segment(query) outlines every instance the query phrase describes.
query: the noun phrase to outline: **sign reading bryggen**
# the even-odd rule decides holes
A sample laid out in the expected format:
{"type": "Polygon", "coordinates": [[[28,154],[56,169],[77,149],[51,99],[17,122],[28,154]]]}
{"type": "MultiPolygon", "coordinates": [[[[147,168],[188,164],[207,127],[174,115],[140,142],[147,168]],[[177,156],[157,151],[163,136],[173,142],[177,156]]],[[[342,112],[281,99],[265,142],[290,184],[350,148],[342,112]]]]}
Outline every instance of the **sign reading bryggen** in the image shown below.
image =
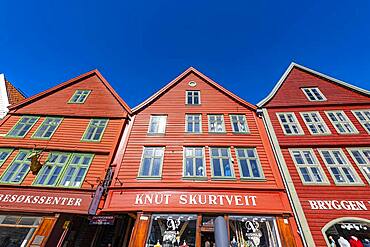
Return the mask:
{"type": "Polygon", "coordinates": [[[35,190],[28,190],[24,189],[21,191],[17,191],[4,189],[0,189],[0,209],[24,210],[25,209],[37,212],[64,212],[87,213],[89,207],[92,199],[91,196],[91,192],[80,192],[68,191],[68,194],[64,191],[47,190],[43,189],[35,190]]]}

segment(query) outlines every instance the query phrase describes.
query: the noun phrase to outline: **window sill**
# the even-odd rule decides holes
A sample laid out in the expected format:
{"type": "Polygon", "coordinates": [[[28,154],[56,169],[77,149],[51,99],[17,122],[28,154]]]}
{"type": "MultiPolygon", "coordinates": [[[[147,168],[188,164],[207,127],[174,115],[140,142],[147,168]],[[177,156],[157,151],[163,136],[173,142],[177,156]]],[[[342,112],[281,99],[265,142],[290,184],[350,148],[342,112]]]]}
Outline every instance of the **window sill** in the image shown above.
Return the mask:
{"type": "Polygon", "coordinates": [[[159,137],[165,136],[165,133],[147,133],[147,136],[161,136],[159,137]]]}
{"type": "Polygon", "coordinates": [[[239,135],[247,135],[252,133],[250,132],[234,132],[233,130],[232,134],[239,135]]]}
{"type": "Polygon", "coordinates": [[[227,132],[226,131],[222,132],[212,132],[208,131],[208,134],[217,134],[215,135],[220,134],[227,134],[227,132]]]}
{"type": "Polygon", "coordinates": [[[198,181],[205,182],[203,181],[208,181],[208,177],[187,177],[183,176],[182,178],[183,180],[198,181]]]}
{"type": "Polygon", "coordinates": [[[265,178],[252,178],[240,177],[240,181],[247,182],[265,182],[268,180],[265,178]]]}
{"type": "Polygon", "coordinates": [[[138,177],[135,179],[140,180],[160,180],[163,178],[161,177],[138,177]]]}
{"type": "Polygon", "coordinates": [[[236,178],[234,177],[211,177],[211,180],[214,181],[236,181],[236,178]]]}

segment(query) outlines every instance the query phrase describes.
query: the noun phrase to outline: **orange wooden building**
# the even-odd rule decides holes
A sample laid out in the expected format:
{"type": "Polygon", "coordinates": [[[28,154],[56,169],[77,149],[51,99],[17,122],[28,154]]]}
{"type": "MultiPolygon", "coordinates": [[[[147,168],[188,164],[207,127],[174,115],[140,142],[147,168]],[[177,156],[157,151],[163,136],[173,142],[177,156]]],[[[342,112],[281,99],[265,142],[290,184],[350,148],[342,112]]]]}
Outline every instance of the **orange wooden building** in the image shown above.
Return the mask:
{"type": "Polygon", "coordinates": [[[261,118],[257,116],[255,106],[243,100],[199,72],[193,68],[189,68],[183,73],[133,110],[133,116],[121,141],[119,149],[114,161],[116,167],[102,214],[119,216],[130,215],[131,221],[122,223],[117,222],[116,229],[117,234],[112,239],[112,246],[198,246],[206,246],[214,241],[214,228],[213,223],[216,216],[222,216],[227,220],[228,234],[232,246],[251,244],[258,246],[302,246],[286,192],[261,118]]]}
{"type": "MultiPolygon", "coordinates": [[[[130,113],[130,109],[98,71],[94,70],[59,85],[11,106],[8,114],[1,123],[0,132],[0,240],[1,246],[88,246],[91,242],[103,242],[96,238],[96,226],[89,226],[88,215],[95,214],[104,191],[104,187],[109,181],[110,168],[117,147],[130,113]]],[[[94,224],[94,220],[90,220],[90,224],[94,224]]]]}
{"type": "Polygon", "coordinates": [[[269,96],[263,100],[257,105],[261,108],[268,132],[275,149],[276,156],[293,203],[293,207],[298,219],[306,245],[310,247],[319,246],[364,246],[358,242],[370,244],[370,187],[370,92],[292,62],[269,96]]]}

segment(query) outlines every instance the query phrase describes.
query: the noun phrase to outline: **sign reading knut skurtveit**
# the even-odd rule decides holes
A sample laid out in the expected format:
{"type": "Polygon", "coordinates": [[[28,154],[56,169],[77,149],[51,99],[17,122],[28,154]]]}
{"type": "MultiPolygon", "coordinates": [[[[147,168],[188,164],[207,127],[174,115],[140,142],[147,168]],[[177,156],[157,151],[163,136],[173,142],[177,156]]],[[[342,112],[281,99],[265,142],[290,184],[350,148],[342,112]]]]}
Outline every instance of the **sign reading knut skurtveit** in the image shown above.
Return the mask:
{"type": "Polygon", "coordinates": [[[149,191],[145,192],[139,191],[131,191],[115,191],[110,199],[110,207],[122,210],[166,211],[195,211],[198,209],[207,209],[215,211],[226,210],[230,212],[235,211],[256,211],[268,209],[277,212],[284,212],[284,206],[280,192],[273,193],[255,192],[251,193],[247,193],[243,191],[238,192],[234,191],[149,191]]]}

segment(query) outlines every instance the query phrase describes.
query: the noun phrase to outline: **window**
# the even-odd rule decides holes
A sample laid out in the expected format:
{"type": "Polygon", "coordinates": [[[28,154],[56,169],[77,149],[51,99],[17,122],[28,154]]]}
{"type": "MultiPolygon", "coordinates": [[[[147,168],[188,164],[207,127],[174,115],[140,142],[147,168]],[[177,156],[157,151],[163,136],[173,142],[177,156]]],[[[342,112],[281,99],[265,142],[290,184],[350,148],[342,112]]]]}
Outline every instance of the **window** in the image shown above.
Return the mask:
{"type": "Polygon", "coordinates": [[[348,118],[346,114],[342,111],[327,111],[326,114],[337,131],[338,133],[343,134],[353,134],[358,133],[358,130],[354,127],[352,123],[348,118]]]}
{"type": "Polygon", "coordinates": [[[21,138],[25,136],[37,121],[39,117],[31,116],[23,116],[17,123],[9,132],[7,135],[9,137],[19,137],[21,138]]]}
{"type": "Polygon", "coordinates": [[[144,147],[143,153],[140,170],[139,173],[139,177],[156,178],[160,178],[162,170],[162,166],[164,153],[164,147],[144,147]]]}
{"type": "Polygon", "coordinates": [[[192,178],[199,177],[204,177],[206,176],[205,171],[204,150],[202,147],[185,147],[184,150],[184,177],[188,177],[192,178]]]}
{"type": "Polygon", "coordinates": [[[300,113],[305,123],[311,134],[315,135],[324,134],[329,134],[331,133],[327,126],[321,117],[322,116],[318,113],[320,112],[303,112],[301,113],[300,113]]]}
{"type": "MultiPolygon", "coordinates": [[[[30,242],[36,230],[42,221],[43,217],[35,217],[16,215],[0,215],[0,231],[1,235],[0,240],[2,245],[10,247],[11,246],[42,246],[37,244],[36,245],[37,237],[34,240],[32,244],[30,242]]],[[[25,197],[24,195],[17,196],[17,200],[19,198],[25,197]]],[[[40,238],[44,244],[46,238],[40,238]]],[[[31,195],[31,201],[35,197],[31,195]]],[[[35,204],[31,205],[35,207],[35,204]]]]}
{"type": "Polygon", "coordinates": [[[302,88],[303,91],[307,98],[311,101],[326,101],[327,99],[325,97],[317,87],[313,88],[302,88]]]}
{"type": "Polygon", "coordinates": [[[88,169],[93,159],[93,154],[82,154],[76,153],[72,155],[71,160],[66,167],[66,168],[62,176],[61,181],[58,185],[65,187],[73,187],[77,188],[81,187],[88,169]]]}
{"type": "Polygon", "coordinates": [[[186,104],[191,105],[199,105],[201,103],[200,98],[200,91],[186,91],[186,104]]]}
{"type": "Polygon", "coordinates": [[[262,170],[257,153],[255,148],[236,148],[236,152],[240,171],[240,174],[241,178],[252,179],[262,179],[264,178],[262,170]]]}
{"type": "Polygon", "coordinates": [[[323,171],[321,166],[318,161],[315,155],[311,149],[291,149],[290,152],[292,158],[295,164],[303,184],[328,184],[327,178],[323,171]]]}
{"type": "Polygon", "coordinates": [[[201,114],[186,114],[186,132],[189,133],[200,133],[202,132],[201,121],[201,114]]]}
{"type": "Polygon", "coordinates": [[[233,168],[232,165],[231,161],[229,148],[210,148],[211,157],[212,177],[215,178],[234,178],[233,168]]]}
{"type": "Polygon", "coordinates": [[[232,127],[233,132],[236,133],[247,133],[248,131],[248,129],[245,115],[230,115],[230,119],[232,127]]]}
{"type": "Polygon", "coordinates": [[[41,139],[50,139],[60,124],[62,120],[62,118],[46,117],[45,119],[36,131],[32,137],[32,138],[41,139]]]}
{"type": "Polygon", "coordinates": [[[356,110],[351,112],[353,112],[353,113],[368,133],[370,133],[370,110],[356,110]]]}
{"type": "Polygon", "coordinates": [[[0,149],[0,168],[1,166],[7,159],[10,155],[12,153],[13,149],[0,149]]]}
{"type": "Polygon", "coordinates": [[[225,131],[224,120],[224,116],[220,114],[221,115],[208,115],[209,125],[209,132],[216,133],[224,133],[225,131]]]}
{"type": "Polygon", "coordinates": [[[100,141],[103,135],[103,134],[108,122],[108,119],[91,119],[89,124],[83,136],[82,141],[100,141]]]}
{"type": "Polygon", "coordinates": [[[304,134],[304,133],[294,113],[277,113],[278,118],[283,130],[286,135],[300,135],[304,134]]]}
{"type": "Polygon", "coordinates": [[[150,117],[149,130],[148,128],[148,133],[153,134],[161,134],[165,133],[166,123],[167,116],[159,115],[153,115],[150,117]]]}
{"type": "Polygon", "coordinates": [[[350,147],[349,152],[353,159],[356,163],[366,179],[367,179],[370,184],[370,148],[351,148],[350,147]]]}
{"type": "Polygon", "coordinates": [[[18,154],[11,164],[8,167],[2,176],[0,182],[3,183],[13,183],[17,184],[21,183],[28,172],[30,167],[31,160],[27,157],[30,153],[30,151],[20,150],[18,154]]]}
{"type": "Polygon", "coordinates": [[[151,223],[149,229],[149,235],[145,246],[151,247],[160,246],[166,247],[179,246],[188,246],[192,247],[196,246],[196,234],[198,226],[197,221],[198,215],[184,214],[153,214],[151,218],[151,223]]]}
{"type": "Polygon", "coordinates": [[[68,103],[84,104],[82,103],[84,103],[91,92],[91,90],[76,90],[74,94],[71,98],[68,103]]]}
{"type": "Polygon", "coordinates": [[[336,184],[361,184],[361,182],[357,174],[342,151],[341,149],[331,149],[325,150],[321,149],[323,150],[319,150],[322,157],[322,158],[327,166],[336,184]]]}
{"type": "Polygon", "coordinates": [[[68,161],[69,161],[70,155],[69,153],[51,153],[48,158],[46,163],[43,165],[36,178],[33,184],[34,185],[38,185],[55,186],[58,181],[58,179],[68,161]]]}

